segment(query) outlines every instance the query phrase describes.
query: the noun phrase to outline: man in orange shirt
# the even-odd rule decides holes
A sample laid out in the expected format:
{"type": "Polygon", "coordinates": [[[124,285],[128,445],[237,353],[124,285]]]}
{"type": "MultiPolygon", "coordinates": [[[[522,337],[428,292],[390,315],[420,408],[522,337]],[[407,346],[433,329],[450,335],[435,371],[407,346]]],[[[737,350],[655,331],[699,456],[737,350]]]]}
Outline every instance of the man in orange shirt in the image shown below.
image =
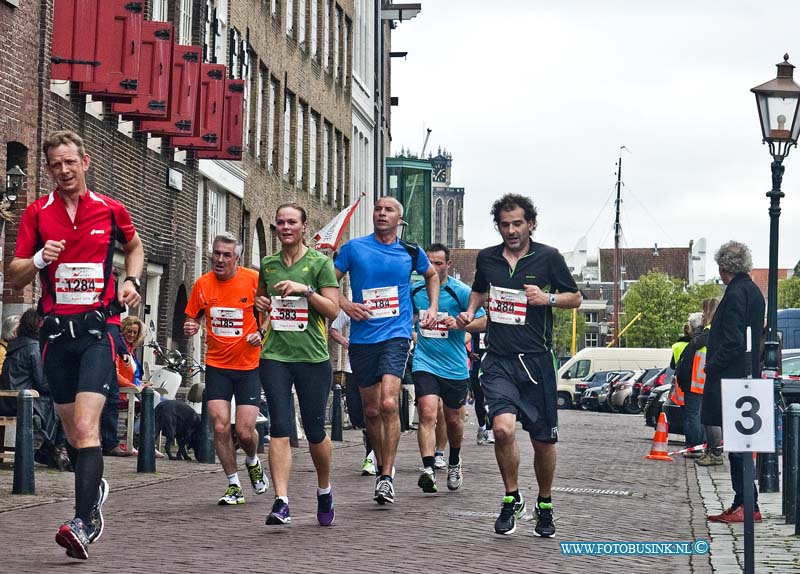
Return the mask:
{"type": "Polygon", "coordinates": [[[212,270],[199,278],[194,286],[185,310],[187,316],[184,326],[184,334],[191,337],[199,332],[203,315],[205,319],[207,346],[205,383],[208,412],[213,425],[215,449],[228,479],[228,488],[219,501],[219,505],[237,505],[245,502],[237,471],[237,461],[230,430],[231,398],[236,397],[236,434],[246,455],[246,466],[254,491],[260,495],[268,489],[268,482],[257,455],[258,436],[255,427],[261,395],[261,385],[258,371],[262,334],[259,330],[254,307],[255,296],[258,283],[258,272],[238,266],[242,248],[238,239],[229,231],[214,238],[212,249],[212,270]]]}

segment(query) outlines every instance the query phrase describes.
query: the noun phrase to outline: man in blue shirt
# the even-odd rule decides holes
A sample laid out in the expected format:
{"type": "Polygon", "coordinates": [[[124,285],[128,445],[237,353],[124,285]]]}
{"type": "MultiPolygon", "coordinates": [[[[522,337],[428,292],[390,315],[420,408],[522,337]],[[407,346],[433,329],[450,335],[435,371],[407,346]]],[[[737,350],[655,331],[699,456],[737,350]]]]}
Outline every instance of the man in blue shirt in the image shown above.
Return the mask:
{"type": "MultiPolygon", "coordinates": [[[[480,331],[486,328],[486,317],[482,308],[475,313],[475,319],[461,330],[456,323],[456,317],[468,308],[471,289],[459,280],[447,275],[451,265],[449,248],[441,244],[435,243],[426,248],[426,254],[439,279],[439,311],[436,324],[430,329],[416,324],[416,344],[412,372],[419,416],[418,443],[424,467],[417,485],[426,493],[438,492],[434,473],[435,431],[439,398],[443,401],[447,435],[450,446],[447,477],[448,490],[457,490],[463,482],[460,452],[464,429],[464,422],[459,410],[465,403],[469,382],[468,360],[465,339],[465,331],[480,331]]],[[[428,309],[429,303],[424,281],[413,284],[411,292],[414,311],[418,314],[428,309]]]]}
{"type": "Polygon", "coordinates": [[[360,390],[369,438],[375,453],[377,472],[374,499],[380,505],[394,502],[393,469],[400,433],[398,397],[410,346],[412,323],[412,312],[410,296],[410,275],[414,270],[423,275],[431,305],[421,316],[421,326],[428,328],[435,324],[438,306],[439,284],[437,274],[418,245],[400,241],[396,232],[402,218],[403,207],[394,197],[382,197],[376,202],[373,213],[374,234],[351,240],[342,247],[334,264],[338,280],[349,272],[352,301],[340,296],[340,306],[351,319],[350,344],[349,350],[353,377],[360,390]]]}

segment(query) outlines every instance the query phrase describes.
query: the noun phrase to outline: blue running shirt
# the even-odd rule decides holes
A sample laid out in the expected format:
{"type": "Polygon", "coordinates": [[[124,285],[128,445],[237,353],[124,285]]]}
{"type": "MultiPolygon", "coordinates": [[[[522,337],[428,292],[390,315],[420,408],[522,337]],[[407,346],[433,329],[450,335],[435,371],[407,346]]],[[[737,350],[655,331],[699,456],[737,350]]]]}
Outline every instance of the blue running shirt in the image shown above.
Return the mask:
{"type": "MultiPolygon", "coordinates": [[[[464,330],[448,330],[447,337],[423,336],[417,321],[415,328],[417,335],[412,371],[425,371],[446,379],[461,380],[469,377],[467,354],[464,330]]],[[[440,287],[438,312],[454,317],[467,309],[471,288],[459,280],[449,276],[447,282],[440,287]]],[[[424,281],[419,281],[412,286],[413,301],[415,312],[420,313],[428,308],[429,302],[424,281]]],[[[475,314],[476,319],[486,314],[482,307],[475,314]]]]}
{"type": "MultiPolygon", "coordinates": [[[[412,307],[410,299],[410,280],[412,261],[410,254],[403,245],[396,241],[388,245],[380,243],[372,233],[370,235],[350,240],[341,249],[334,263],[336,268],[343,273],[349,273],[353,302],[364,303],[364,294],[370,295],[369,290],[397,288],[397,299],[391,298],[393,306],[386,312],[387,316],[370,319],[366,321],[352,321],[350,331],[350,344],[369,344],[381,342],[394,338],[412,339],[412,307]]],[[[419,248],[416,272],[423,275],[428,269],[429,261],[423,249],[419,248]]]]}

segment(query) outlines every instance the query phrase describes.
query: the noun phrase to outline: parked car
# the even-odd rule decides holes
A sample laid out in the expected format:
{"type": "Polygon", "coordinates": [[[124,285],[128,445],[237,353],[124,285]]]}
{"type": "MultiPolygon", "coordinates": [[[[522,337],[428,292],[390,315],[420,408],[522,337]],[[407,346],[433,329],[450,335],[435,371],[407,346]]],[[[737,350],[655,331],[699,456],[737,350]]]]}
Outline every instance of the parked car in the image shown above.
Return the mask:
{"type": "Polygon", "coordinates": [[[619,379],[613,386],[607,401],[610,406],[611,410],[628,414],[639,414],[641,411],[638,404],[638,393],[643,383],[642,381],[647,380],[663,369],[657,368],[639,369],[629,377],[619,379]]]}
{"type": "Polygon", "coordinates": [[[669,361],[672,353],[671,349],[625,348],[586,347],[577,353],[558,369],[558,377],[557,388],[559,408],[568,408],[573,406],[573,394],[575,382],[595,371],[608,370],[631,370],[656,367],[669,361]]]}
{"type": "Polygon", "coordinates": [[[666,383],[669,377],[673,376],[674,370],[669,367],[666,367],[653,376],[649,380],[645,380],[639,391],[637,398],[641,412],[645,410],[648,400],[650,394],[653,389],[666,383]]]}
{"type": "Polygon", "coordinates": [[[611,412],[605,403],[608,392],[614,383],[624,377],[626,378],[632,375],[633,371],[622,370],[624,371],[612,371],[607,373],[606,380],[602,385],[587,389],[581,399],[580,407],[584,410],[601,410],[611,412]]]}
{"type": "Polygon", "coordinates": [[[667,397],[666,396],[669,392],[671,388],[671,382],[673,377],[669,377],[669,381],[652,389],[648,396],[647,401],[643,410],[646,425],[652,427],[656,426],[663,404],[667,397]]]}
{"type": "Polygon", "coordinates": [[[601,374],[596,381],[592,381],[591,385],[586,388],[580,398],[580,400],[577,404],[579,408],[585,411],[597,411],[599,406],[598,396],[603,387],[612,384],[621,377],[632,375],[634,371],[597,371],[601,374]]]}
{"type": "Polygon", "coordinates": [[[665,412],[667,420],[669,433],[678,434],[684,434],[683,421],[683,412],[682,407],[674,403],[672,399],[674,395],[672,388],[678,383],[673,376],[672,379],[672,383],[670,386],[670,390],[662,396],[662,402],[661,411],[665,412]]]}
{"type": "Polygon", "coordinates": [[[600,386],[608,381],[608,375],[618,371],[602,370],[591,373],[575,384],[575,391],[573,395],[573,404],[580,406],[581,398],[587,389],[600,386]]]}
{"type": "Polygon", "coordinates": [[[782,389],[782,394],[786,405],[793,403],[800,403],[800,349],[784,349],[782,353],[781,366],[781,375],[783,384],[782,389]]]}
{"type": "Polygon", "coordinates": [[[789,349],[796,349],[800,348],[800,309],[779,309],[777,312],[777,330],[779,331],[784,348],[789,349]]]}

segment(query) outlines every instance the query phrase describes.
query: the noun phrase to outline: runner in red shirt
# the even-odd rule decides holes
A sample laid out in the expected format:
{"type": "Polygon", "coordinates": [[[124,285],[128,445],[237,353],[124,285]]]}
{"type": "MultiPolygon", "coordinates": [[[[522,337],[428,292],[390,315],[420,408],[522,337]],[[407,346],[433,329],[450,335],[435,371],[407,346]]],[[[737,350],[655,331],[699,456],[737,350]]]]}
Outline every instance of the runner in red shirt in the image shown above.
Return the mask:
{"type": "Polygon", "coordinates": [[[83,140],[74,132],[60,131],[49,134],[43,145],[47,170],[56,182],[56,189],[28,206],[21,217],[15,255],[8,269],[8,279],[14,289],[24,288],[39,274],[42,289],[39,311],[43,318],[41,331],[43,366],[57,411],[66,433],[68,454],[75,468],[75,518],[61,525],[55,541],[67,549],[67,556],[88,559],[88,544],[100,538],[104,526],[101,508],[108,494],[108,485],[103,477],[103,462],[99,432],[99,421],[108,392],[115,376],[114,346],[106,327],[109,320],[123,310],[125,305],[136,306],[141,301],[139,277],[143,269],[144,253],[141,241],[124,206],[116,200],[88,190],[85,177],[90,165],[90,156],[85,153],[83,140]],[[118,241],[124,250],[126,275],[118,291],[112,275],[114,249],[118,241]]]}

